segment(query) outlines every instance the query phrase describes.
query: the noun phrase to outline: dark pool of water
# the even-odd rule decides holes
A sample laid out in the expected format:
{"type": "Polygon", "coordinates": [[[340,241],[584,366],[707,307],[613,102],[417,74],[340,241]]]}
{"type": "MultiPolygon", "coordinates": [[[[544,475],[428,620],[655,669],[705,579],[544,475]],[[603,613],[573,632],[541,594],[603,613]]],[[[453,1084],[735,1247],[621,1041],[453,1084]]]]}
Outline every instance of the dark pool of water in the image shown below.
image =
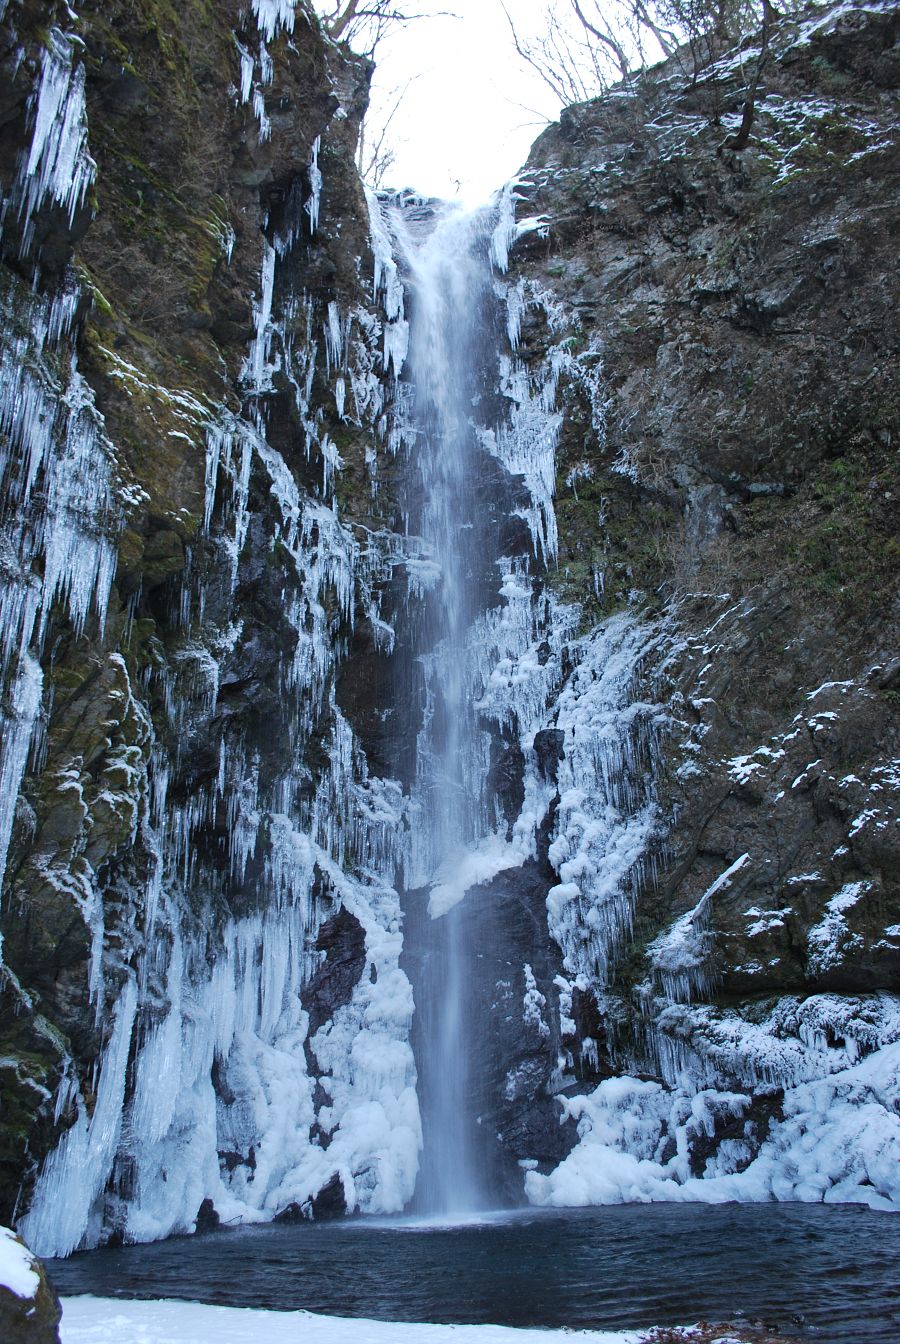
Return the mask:
{"type": "Polygon", "coordinates": [[[900,1339],[900,1217],[855,1206],[758,1205],[634,1205],[579,1211],[522,1213],[479,1224],[447,1227],[355,1221],[241,1229],[147,1245],[84,1253],[47,1265],[59,1292],[138,1298],[170,1297],[239,1306],[292,1309],[387,1320],[610,1329],[753,1317],[825,1344],[897,1344],[900,1339]]]}

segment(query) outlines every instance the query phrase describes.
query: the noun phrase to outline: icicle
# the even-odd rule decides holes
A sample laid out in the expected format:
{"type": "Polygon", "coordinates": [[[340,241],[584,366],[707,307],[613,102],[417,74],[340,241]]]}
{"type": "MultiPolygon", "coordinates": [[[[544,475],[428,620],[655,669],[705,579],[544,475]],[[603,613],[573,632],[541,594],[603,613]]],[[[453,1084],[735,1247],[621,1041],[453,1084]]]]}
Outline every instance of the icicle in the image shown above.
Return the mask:
{"type": "Polygon", "coordinates": [[[26,254],[33,238],[33,218],[48,196],[65,209],[70,225],[94,178],[95,166],[87,150],[87,128],[84,97],[85,73],[82,63],[73,69],[74,46],[80,40],[51,27],[42,58],[42,73],[34,104],[34,123],[28,155],[22,166],[14,193],[18,198],[18,214],[23,227],[21,254],[26,254]]]}
{"type": "Polygon", "coordinates": [[[310,187],[310,195],[304,207],[308,215],[311,234],[315,234],[318,228],[321,192],[323,183],[323,178],[318,162],[320,147],[320,138],[317,137],[313,143],[308,171],[310,187]]]}
{"type": "Polygon", "coordinates": [[[365,190],[369,216],[369,232],[374,261],[373,296],[377,301],[381,296],[385,315],[390,322],[403,315],[403,285],[393,253],[393,244],[378,197],[370,187],[366,186],[365,190]]]}
{"type": "Polygon", "coordinates": [[[240,58],[241,76],[240,91],[242,103],[246,104],[250,99],[252,90],[255,61],[251,53],[235,38],[235,41],[240,58]]]}
{"type": "Polygon", "coordinates": [[[546,562],[555,558],[559,546],[553,501],[556,477],[556,453],[562,422],[562,413],[553,410],[559,373],[553,368],[544,371],[545,382],[535,389],[524,368],[505,359],[501,364],[501,389],[510,402],[509,421],[496,429],[482,432],[482,442],[487,451],[498,458],[512,474],[522,476],[532,500],[531,507],[521,511],[529,527],[536,555],[546,562]]]}
{"type": "Polygon", "coordinates": [[[256,18],[259,29],[268,43],[282,29],[289,33],[293,32],[296,9],[295,0],[251,0],[253,12],[256,18]]]}
{"type": "Polygon", "coordinates": [[[515,182],[510,181],[501,190],[497,199],[497,222],[491,238],[491,260],[500,272],[505,274],[509,264],[509,252],[516,235],[515,209],[516,205],[515,182]]]}
{"type": "Polygon", "coordinates": [[[76,633],[80,633],[93,606],[102,631],[116,560],[113,537],[118,525],[109,476],[112,452],[89,387],[72,361],[67,370],[49,351],[69,326],[78,295],[67,284],[53,302],[12,287],[2,295],[3,339],[0,349],[0,482],[9,507],[0,560],[4,581],[0,595],[0,685],[10,676],[10,711],[0,745],[0,877],[5,866],[15,804],[38,719],[41,690],[40,668],[37,659],[53,604],[61,602],[76,633]]]}
{"type": "Polygon", "coordinates": [[[661,709],[635,698],[634,685],[639,665],[664,638],[661,628],[643,625],[629,616],[615,616],[603,624],[578,649],[579,664],[559,698],[554,723],[564,734],[564,755],[558,770],[559,810],[549,857],[561,880],[547,896],[550,932],[563,949],[565,968],[570,975],[586,974],[603,985],[611,959],[630,927],[634,899],[649,843],[659,824],[653,788],[653,763],[661,721],[661,709]]]}
{"type": "Polygon", "coordinates": [[[242,377],[251,392],[257,395],[271,389],[272,375],[277,366],[269,362],[272,333],[272,312],[276,259],[276,252],[273,246],[266,242],[261,273],[260,295],[254,302],[254,313],[255,335],[247,358],[242,369],[242,377]]]}
{"type": "Polygon", "coordinates": [[[253,93],[253,109],[259,124],[259,140],[261,144],[269,139],[271,134],[271,123],[266,113],[264,94],[260,88],[256,88],[253,93]]]}
{"type": "Polygon", "coordinates": [[[101,442],[92,392],[73,362],[65,402],[67,419],[63,452],[49,459],[46,483],[45,564],[41,638],[53,601],[62,596],[77,633],[81,633],[93,600],[102,630],[105,623],[106,608],[116,566],[116,552],[111,540],[98,530],[111,522],[113,506],[107,474],[97,468],[102,459],[101,442]]]}
{"type": "Polygon", "coordinates": [[[11,712],[2,716],[2,732],[0,736],[0,885],[5,874],[16,803],[41,702],[43,676],[39,663],[25,652],[20,659],[18,671],[10,694],[11,712]]]}
{"type": "Polygon", "coordinates": [[[325,333],[327,364],[328,372],[342,366],[344,354],[344,328],[337,303],[332,300],[328,306],[325,333]]]}
{"type": "Polygon", "coordinates": [[[132,1030],[137,1007],[137,992],[134,979],[128,978],[116,1002],[112,1033],[103,1054],[93,1111],[89,1118],[84,1104],[80,1100],[78,1118],[45,1163],[37,1184],[30,1211],[21,1222],[21,1229],[29,1244],[45,1257],[70,1255],[83,1242],[95,1202],[101,1195],[111,1170],[121,1131],[127,1068],[132,1030]]]}
{"type": "Polygon", "coordinates": [[[525,286],[525,281],[522,277],[517,284],[508,286],[506,291],[507,313],[507,331],[510,347],[514,352],[517,348],[520,340],[522,319],[527,309],[525,286]]]}

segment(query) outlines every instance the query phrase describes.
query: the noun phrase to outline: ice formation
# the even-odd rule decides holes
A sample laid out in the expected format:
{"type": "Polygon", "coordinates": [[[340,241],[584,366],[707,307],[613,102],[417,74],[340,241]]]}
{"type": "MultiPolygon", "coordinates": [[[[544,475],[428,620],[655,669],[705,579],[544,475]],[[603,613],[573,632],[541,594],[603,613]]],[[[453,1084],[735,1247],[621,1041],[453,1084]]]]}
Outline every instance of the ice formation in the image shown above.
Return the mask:
{"type": "Polygon", "coordinates": [[[658,734],[666,719],[661,708],[635,695],[640,664],[659,648],[665,633],[624,616],[613,618],[586,639],[579,651],[580,662],[560,695],[554,722],[564,733],[564,755],[559,774],[560,804],[549,856],[561,880],[547,895],[550,930],[563,950],[568,973],[590,975],[604,984],[609,961],[630,929],[633,901],[658,819],[653,788],[654,759],[658,734]]]}
{"type": "MultiPolygon", "coordinates": [[[[351,1210],[398,1213],[413,1195],[421,1137],[409,1030],[413,1007],[409,982],[399,967],[401,914],[392,876],[402,865],[405,803],[398,785],[369,777],[360,749],[333,699],[334,609],[351,625],[360,609],[376,620],[375,579],[393,564],[390,540],[362,547],[330,501],[330,480],[341,465],[312,400],[317,363],[351,379],[355,414],[380,419],[384,396],[373,342],[377,316],[327,311],[323,347],[308,296],[279,287],[279,267],[297,241],[316,228],[321,175],[313,146],[308,193],[285,233],[263,247],[254,334],[243,368],[245,403],[239,414],[158,385],[109,351],[110,373],[126,391],[163,399],[185,439],[206,447],[204,530],[234,591],[250,523],[249,492],[254,473],[269,486],[283,552],[298,580],[286,614],[297,638],[280,671],[284,694],[296,705],[287,773],[263,790],[258,758],[223,736],[216,783],[176,802],[169,794],[169,763],[122,659],[109,665],[141,734],[119,763],[133,785],[94,799],[76,773],[70,783],[86,809],[139,803],[131,824],[155,857],[145,890],[133,893],[143,941],[134,967],[106,951],[103,906],[89,868],[67,878],[91,928],[93,993],[98,1013],[108,994],[115,1006],[106,1022],[93,1106],[88,1105],[69,1071],[60,1087],[57,1109],[71,1124],[44,1165],[23,1229],[43,1254],[62,1254],[103,1241],[111,1225],[136,1242],[190,1230],[205,1199],[228,1221],[264,1221],[291,1204],[304,1208],[335,1177],[351,1210]],[[232,876],[241,881],[264,839],[266,904],[223,923],[195,918],[184,897],[198,865],[194,836],[220,808],[228,818],[228,859],[232,876]],[[309,1022],[300,994],[322,960],[314,945],[319,924],[342,905],[359,921],[365,940],[365,970],[350,1000],[308,1040],[309,1022]],[[323,462],[322,493],[306,492],[266,435],[264,407],[277,376],[288,380],[308,455],[323,462]],[[304,744],[327,723],[327,766],[312,793],[303,764],[304,744]],[[313,1097],[322,1076],[328,1100],[313,1097]]],[[[103,618],[114,566],[114,453],[82,379],[60,345],[75,305],[68,292],[56,301],[9,295],[1,419],[10,456],[0,465],[7,494],[20,505],[21,530],[4,552],[3,646],[9,686],[1,765],[0,847],[6,853],[15,801],[41,705],[40,647],[50,603],[62,603],[75,630],[103,618]],[[36,528],[27,513],[38,486],[45,505],[36,528]]],[[[214,714],[223,668],[241,637],[241,627],[210,624],[209,574],[188,565],[178,601],[183,638],[153,674],[178,744],[214,714]]],[[[50,104],[42,91],[34,143],[68,144],[60,132],[80,124],[64,91],[50,104]]],[[[270,68],[263,42],[294,19],[293,6],[259,5],[261,81],[270,68]]],[[[61,172],[36,150],[31,157],[58,198],[63,191],[61,172]]],[[[242,95],[249,98],[257,58],[241,53],[242,95]]],[[[72,153],[72,173],[85,173],[87,159],[72,153]]]]}
{"type": "Polygon", "coordinates": [[[566,1160],[547,1176],[528,1171],[525,1178],[528,1197],[536,1204],[571,1205],[687,1200],[708,1202],[786,1200],[865,1203],[876,1209],[900,1209],[900,1121],[896,1112],[900,1096],[900,1045],[891,1043],[861,1061],[817,1080],[786,1087],[781,1114],[761,1144],[748,1093],[729,1092],[721,1085],[699,1090],[686,1079],[673,1089],[656,1082],[626,1077],[604,1081],[592,1094],[566,1101],[567,1112],[577,1119],[581,1141],[566,1160]],[[713,1136],[723,1120],[743,1121],[740,1137],[723,1140],[697,1175],[689,1161],[689,1146],[695,1135],[713,1136]]]}
{"type": "MultiPolygon", "coordinates": [[[[80,295],[72,282],[65,281],[53,298],[42,297],[9,278],[0,294],[3,336],[0,346],[0,488],[7,503],[7,519],[0,563],[5,586],[0,601],[0,682],[7,690],[0,750],[0,880],[5,870],[15,803],[38,724],[43,692],[40,659],[50,608],[61,600],[76,631],[81,632],[92,609],[102,628],[115,566],[114,537],[120,522],[113,489],[114,453],[89,389],[69,351],[67,339],[80,295]]],[[[21,253],[32,245],[34,216],[48,197],[65,209],[70,222],[92,182],[94,166],[87,151],[83,68],[74,62],[75,39],[54,27],[44,50],[41,79],[33,100],[31,141],[5,209],[22,223],[21,253]]]]}
{"type": "Polygon", "coordinates": [[[83,64],[75,59],[80,39],[53,26],[49,31],[43,53],[41,79],[33,99],[33,125],[28,153],[21,165],[15,192],[6,209],[16,209],[22,231],[20,249],[23,256],[30,248],[34,235],[34,216],[49,198],[64,210],[71,225],[77,210],[83,205],[96,169],[87,149],[87,125],[84,96],[85,76],[83,64]]]}

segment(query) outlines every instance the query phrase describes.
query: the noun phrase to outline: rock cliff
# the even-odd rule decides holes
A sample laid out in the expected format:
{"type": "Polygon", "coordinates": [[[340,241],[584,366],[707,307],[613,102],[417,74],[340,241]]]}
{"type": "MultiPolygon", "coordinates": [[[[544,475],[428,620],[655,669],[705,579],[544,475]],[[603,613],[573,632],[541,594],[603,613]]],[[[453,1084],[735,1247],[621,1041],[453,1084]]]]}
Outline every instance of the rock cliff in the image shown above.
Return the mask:
{"type": "MultiPolygon", "coordinates": [[[[607,1065],[676,1080],[684,1072],[742,1096],[735,1117],[709,1117],[691,1172],[741,1171],[755,1153],[788,1086],[841,1071],[896,1036],[898,974],[898,532],[896,271],[892,260],[897,210],[897,12],[893,6],[844,7],[834,12],[808,11],[776,27],[749,148],[736,155],[726,145],[740,115],[753,39],[686,80],[678,58],[599,102],[573,107],[537,141],[518,190],[526,232],[514,249],[526,359],[539,363],[555,349],[570,367],[555,478],[561,565],[549,582],[609,628],[623,613],[639,613],[655,636],[635,667],[638,695],[655,705],[652,866],[632,875],[625,929],[615,934],[612,964],[600,967],[573,945],[567,968],[591,979],[603,1007],[607,1065]],[[717,1144],[738,1143],[717,1169],[717,1144]]],[[[824,1159],[811,1187],[819,1196],[854,1166],[824,1159]]],[[[827,1092],[836,1113],[842,1096],[865,1085],[850,1079],[827,1092]]],[[[888,1189],[863,1171],[861,1185],[888,1189]]]]}
{"type": "MultiPolygon", "coordinates": [[[[342,1010],[347,1051],[361,1028],[360,969],[374,958],[398,1022],[382,1032],[403,1038],[404,993],[391,899],[352,874],[367,848],[389,845],[390,798],[370,789],[359,746],[335,699],[335,669],[347,651],[383,648],[378,608],[391,568],[390,395],[380,356],[387,275],[370,250],[368,205],[352,161],[371,68],[328,42],[305,4],[159,6],[4,5],[2,32],[3,374],[5,649],[2,853],[7,860],[3,905],[3,1210],[25,1209],[42,1159],[45,1221],[33,1209],[27,1234],[47,1251],[114,1234],[140,1239],[191,1228],[202,1207],[228,1217],[226,1186],[243,1209],[308,1202],[345,1162],[316,1139],[304,1180],[272,1198],[300,1152],[259,1151],[280,1118],[307,1149],[318,1075],[334,1072],[303,1039],[301,987],[319,983],[329,956],[317,929],[340,909],[361,962],[316,1026],[342,1010]],[[165,1181],[184,1184],[175,1201],[164,1198],[165,1181]]],[[[333,1128],[348,1105],[395,1107],[383,1128],[416,1137],[412,1055],[399,1050],[374,1102],[341,1046],[344,1073],[327,1098],[333,1128]]],[[[388,1205],[412,1193],[402,1173],[388,1205]]]]}

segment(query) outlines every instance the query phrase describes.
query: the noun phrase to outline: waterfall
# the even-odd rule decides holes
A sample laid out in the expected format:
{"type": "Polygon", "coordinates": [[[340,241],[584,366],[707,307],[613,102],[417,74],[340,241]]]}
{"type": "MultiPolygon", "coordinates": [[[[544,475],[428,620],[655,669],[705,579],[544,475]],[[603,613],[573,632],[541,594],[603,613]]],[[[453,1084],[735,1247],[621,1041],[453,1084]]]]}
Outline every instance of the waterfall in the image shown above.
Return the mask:
{"type": "Polygon", "coordinates": [[[489,363],[487,319],[493,294],[489,249],[489,210],[469,214],[451,206],[423,207],[394,208],[391,220],[404,262],[411,310],[407,371],[412,384],[412,437],[409,527],[418,531],[423,553],[432,565],[433,586],[410,644],[410,655],[421,671],[422,721],[417,740],[411,885],[431,889],[427,912],[424,893],[406,898],[410,919],[421,928],[422,970],[415,988],[419,1040],[418,1067],[423,1114],[424,1148],[416,1201],[421,1213],[444,1215],[470,1211],[484,1205],[485,1188],[472,1109],[466,998],[472,958],[451,893],[467,851],[491,829],[483,788],[488,764],[488,737],[478,723],[471,669],[471,637],[479,606],[479,585],[496,561],[496,544],[484,522],[488,508],[478,495],[479,460],[483,455],[475,419],[481,396],[480,373],[489,363]]]}

